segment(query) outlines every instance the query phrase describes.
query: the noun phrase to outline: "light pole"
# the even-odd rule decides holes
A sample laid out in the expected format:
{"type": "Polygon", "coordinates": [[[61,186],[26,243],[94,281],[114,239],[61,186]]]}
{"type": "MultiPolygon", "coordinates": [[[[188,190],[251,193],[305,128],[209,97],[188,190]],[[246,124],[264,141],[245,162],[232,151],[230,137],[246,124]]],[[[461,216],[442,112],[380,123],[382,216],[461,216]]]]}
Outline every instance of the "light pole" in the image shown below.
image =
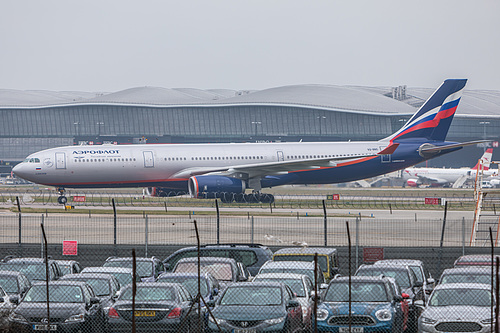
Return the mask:
{"type": "Polygon", "coordinates": [[[319,125],[319,137],[323,136],[322,135],[322,120],[326,119],[326,116],[317,116],[316,118],[318,119],[319,125]]]}
{"type": "MultiPolygon", "coordinates": [[[[488,121],[482,121],[478,123],[483,125],[483,139],[486,140],[486,126],[490,124],[490,122],[488,121]]],[[[487,143],[483,143],[484,152],[485,152],[487,147],[487,143]]]]}

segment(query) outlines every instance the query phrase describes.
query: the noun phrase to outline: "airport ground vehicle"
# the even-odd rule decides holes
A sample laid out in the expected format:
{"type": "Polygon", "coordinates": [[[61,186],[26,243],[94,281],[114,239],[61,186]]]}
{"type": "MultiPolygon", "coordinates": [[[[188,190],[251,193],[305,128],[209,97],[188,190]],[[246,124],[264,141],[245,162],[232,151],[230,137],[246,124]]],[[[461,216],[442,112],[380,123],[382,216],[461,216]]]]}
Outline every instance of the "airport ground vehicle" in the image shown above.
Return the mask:
{"type": "MultiPolygon", "coordinates": [[[[32,283],[36,281],[46,281],[45,259],[41,258],[15,257],[9,256],[0,261],[0,270],[7,270],[20,272],[24,274],[28,279],[32,283]]],[[[59,279],[62,275],[59,269],[59,267],[54,260],[48,259],[49,269],[49,280],[55,280],[59,279]]]]}
{"type": "Polygon", "coordinates": [[[222,332],[300,332],[302,328],[302,312],[300,304],[289,287],[283,283],[275,282],[250,282],[248,283],[238,283],[229,285],[222,294],[216,301],[212,301],[208,304],[215,307],[212,312],[214,319],[210,316],[208,322],[208,332],[219,332],[219,327],[222,332]]]}
{"type": "Polygon", "coordinates": [[[379,276],[351,276],[351,316],[349,316],[349,277],[344,276],[332,279],[318,306],[317,314],[318,326],[318,331],[323,332],[335,332],[342,333],[349,332],[349,317],[351,317],[352,322],[352,332],[366,333],[377,332],[394,333],[396,332],[401,333],[404,327],[405,315],[400,304],[403,300],[402,296],[394,294],[392,284],[387,277],[379,276]]]}
{"type": "Polygon", "coordinates": [[[31,286],[31,284],[27,277],[22,273],[14,271],[0,271],[0,285],[9,296],[16,296],[22,298],[27,291],[28,291],[31,286]]]}
{"type": "Polygon", "coordinates": [[[267,274],[260,274],[252,281],[259,282],[280,282],[288,285],[301,305],[303,322],[302,323],[304,332],[311,332],[313,328],[312,325],[313,299],[312,297],[314,293],[314,285],[311,279],[306,275],[286,273],[271,273],[267,274]]]}
{"type": "MultiPolygon", "coordinates": [[[[253,277],[257,274],[259,269],[264,263],[272,258],[272,251],[266,246],[259,244],[250,244],[237,243],[233,244],[213,244],[205,245],[200,247],[200,256],[207,257],[217,257],[232,258],[238,262],[243,263],[247,268],[253,277]]],[[[172,254],[163,261],[166,271],[172,271],[178,261],[183,258],[193,257],[197,257],[198,253],[197,247],[187,247],[178,250],[172,254]]]]}
{"type": "Polygon", "coordinates": [[[425,302],[425,294],[422,287],[422,283],[417,281],[416,277],[412,269],[408,266],[395,264],[381,264],[377,265],[361,265],[355,273],[356,276],[379,276],[381,275],[394,278],[404,293],[408,294],[409,312],[408,327],[411,332],[415,332],[417,328],[417,320],[420,314],[420,309],[415,307],[414,302],[417,300],[421,300],[425,302]]]}
{"type": "MultiPolygon", "coordinates": [[[[240,275],[240,271],[235,260],[230,258],[208,257],[200,257],[200,269],[202,273],[208,273],[215,277],[219,282],[221,288],[223,288],[232,282],[241,282],[246,280],[245,276],[240,275]]],[[[185,258],[178,261],[173,271],[175,273],[197,273],[198,269],[198,258],[185,258]]]]}
{"type": "MultiPolygon", "coordinates": [[[[192,304],[192,299],[189,293],[181,284],[175,283],[153,282],[140,282],[136,284],[137,289],[135,299],[135,321],[137,332],[190,332],[196,327],[198,315],[196,307],[189,311],[192,304]]],[[[110,332],[120,332],[127,333],[131,332],[132,326],[132,286],[130,285],[122,290],[115,304],[109,309],[108,316],[108,328],[110,332]]]]}
{"type": "MultiPolygon", "coordinates": [[[[152,282],[156,280],[161,273],[165,272],[163,262],[159,259],[154,256],[150,258],[144,257],[137,257],[136,260],[137,275],[139,276],[142,282],[152,282]]],[[[102,266],[105,267],[115,267],[132,268],[132,257],[108,257],[102,266]]]]}
{"type": "Polygon", "coordinates": [[[289,248],[283,248],[273,253],[272,261],[306,261],[310,262],[314,261],[315,254],[318,254],[318,263],[321,270],[323,272],[326,283],[330,281],[332,277],[339,273],[339,262],[337,249],[325,247],[293,247],[289,248]]]}
{"type": "MultiPolygon", "coordinates": [[[[85,267],[81,273],[98,273],[111,274],[115,276],[119,283],[120,289],[133,282],[133,272],[131,268],[115,267],[105,267],[97,266],[95,267],[85,267]]],[[[140,278],[137,274],[136,278],[136,282],[141,282],[140,278]]]]}
{"type": "Polygon", "coordinates": [[[100,303],[99,298],[95,297],[93,290],[89,285],[83,282],[71,281],[50,281],[49,286],[50,314],[50,323],[49,325],[47,314],[47,304],[46,283],[40,282],[35,283],[26,294],[15,310],[10,313],[9,320],[12,331],[24,333],[38,331],[52,331],[72,333],[85,332],[98,333],[102,330],[100,318],[102,314],[102,309],[100,303]]]}
{"type": "MultiPolygon", "coordinates": [[[[484,333],[491,332],[492,327],[491,316],[491,305],[492,299],[491,286],[486,284],[466,283],[452,283],[448,284],[439,284],[432,293],[428,303],[418,321],[418,329],[420,333],[455,332],[471,332],[484,333]]],[[[416,301],[416,305],[423,308],[424,306],[422,301],[416,301]]]]}
{"type": "MultiPolygon", "coordinates": [[[[259,274],[278,273],[286,273],[303,274],[308,276],[315,283],[314,271],[315,272],[314,262],[294,261],[268,261],[263,265],[259,271],[259,274]]],[[[320,269],[318,268],[317,284],[320,289],[325,289],[327,286],[324,279],[324,275],[322,274],[320,269]]]]}
{"type": "Polygon", "coordinates": [[[60,271],[63,276],[67,274],[73,274],[80,273],[82,269],[81,265],[77,261],[73,260],[55,260],[56,263],[59,267],[60,271]]]}

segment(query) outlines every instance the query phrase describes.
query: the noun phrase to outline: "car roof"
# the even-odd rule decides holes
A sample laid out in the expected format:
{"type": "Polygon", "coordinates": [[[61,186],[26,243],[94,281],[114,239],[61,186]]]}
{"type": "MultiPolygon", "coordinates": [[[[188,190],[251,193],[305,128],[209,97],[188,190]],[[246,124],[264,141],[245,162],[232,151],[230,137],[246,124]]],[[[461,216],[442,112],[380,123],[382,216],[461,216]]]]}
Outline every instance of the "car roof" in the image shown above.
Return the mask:
{"type": "MultiPolygon", "coordinates": [[[[236,263],[235,259],[231,258],[219,257],[200,257],[200,262],[204,262],[231,263],[236,263]]],[[[188,258],[183,258],[178,261],[177,264],[187,262],[198,262],[198,257],[190,257],[188,258]]]]}
{"type": "MultiPolygon", "coordinates": [[[[54,281],[49,281],[49,285],[68,285],[79,286],[83,286],[87,285],[87,283],[83,281],[63,280],[52,280],[54,281]]],[[[46,282],[44,281],[38,281],[31,284],[34,286],[35,285],[46,285],[46,282]]]]}
{"type": "MultiPolygon", "coordinates": [[[[198,274],[195,272],[191,273],[185,272],[164,272],[166,273],[161,273],[158,277],[158,279],[166,278],[171,277],[175,277],[198,278],[198,274]]],[[[210,275],[210,274],[205,272],[204,274],[203,271],[200,275],[200,278],[203,279],[208,279],[210,275]]]]}
{"type": "Polygon", "coordinates": [[[61,259],[58,259],[54,260],[56,263],[63,264],[69,264],[78,263],[78,261],[72,260],[65,260],[61,259]]]}
{"type": "Polygon", "coordinates": [[[330,255],[337,252],[337,248],[319,247],[291,247],[287,248],[283,248],[278,250],[274,252],[274,255],[279,254],[277,255],[284,254],[312,254],[314,255],[315,253],[322,254],[330,255]]]}
{"type": "Polygon", "coordinates": [[[309,278],[308,276],[303,274],[289,273],[263,273],[259,274],[254,277],[254,282],[255,280],[256,279],[303,279],[304,277],[309,278]]]}
{"type": "Polygon", "coordinates": [[[228,288],[231,287],[256,287],[273,286],[277,286],[282,287],[285,285],[281,282],[267,281],[250,281],[252,282],[237,283],[233,283],[228,286],[228,288]]]}
{"type": "Polygon", "coordinates": [[[60,280],[64,280],[83,279],[109,279],[113,279],[113,275],[112,274],[102,273],[97,273],[90,272],[86,273],[67,274],[58,279],[60,280]]]}
{"type": "Polygon", "coordinates": [[[82,271],[82,273],[93,272],[100,273],[104,273],[108,272],[113,273],[128,273],[132,274],[133,272],[132,268],[116,267],[110,267],[94,266],[92,267],[85,267],[82,271]]]}
{"type": "Polygon", "coordinates": [[[491,267],[483,266],[469,266],[465,265],[465,266],[456,267],[444,269],[442,274],[451,274],[470,273],[492,274],[491,273],[491,267]]]}
{"type": "Polygon", "coordinates": [[[25,275],[22,273],[17,271],[1,270],[0,271],[0,276],[13,276],[18,277],[16,276],[25,275]]]}
{"type": "Polygon", "coordinates": [[[375,262],[374,265],[391,264],[400,264],[412,266],[423,266],[423,262],[421,260],[413,259],[383,259],[375,262]]]}
{"type": "Polygon", "coordinates": [[[314,262],[302,261],[268,261],[260,268],[302,268],[306,269],[310,268],[314,269],[314,262]]]}
{"type": "Polygon", "coordinates": [[[491,290],[491,285],[489,284],[473,283],[449,283],[444,284],[440,284],[436,286],[435,285],[434,291],[444,289],[485,289],[489,291],[491,290]]]}
{"type": "Polygon", "coordinates": [[[376,270],[385,269],[390,268],[388,269],[395,271],[393,270],[407,271],[409,270],[408,266],[404,265],[394,264],[380,264],[378,265],[362,265],[357,269],[360,270],[376,270]]]}
{"type": "MultiPolygon", "coordinates": [[[[133,257],[117,257],[111,256],[106,259],[106,261],[132,261],[133,259],[133,257]]],[[[153,256],[154,257],[136,257],[136,261],[148,261],[159,260],[158,258],[153,256]]]]}
{"type": "MultiPolygon", "coordinates": [[[[0,264],[3,263],[45,263],[45,259],[44,258],[32,257],[11,257],[7,258],[4,258],[1,262],[0,260],[0,264]]],[[[48,260],[49,262],[53,261],[53,260],[49,258],[48,260]]]]}
{"type": "MultiPolygon", "coordinates": [[[[379,276],[360,276],[354,275],[350,277],[352,283],[353,282],[382,282],[389,281],[386,277],[381,275],[379,276]]],[[[332,283],[345,282],[349,282],[349,276],[339,276],[331,280],[330,284],[332,283]]]]}

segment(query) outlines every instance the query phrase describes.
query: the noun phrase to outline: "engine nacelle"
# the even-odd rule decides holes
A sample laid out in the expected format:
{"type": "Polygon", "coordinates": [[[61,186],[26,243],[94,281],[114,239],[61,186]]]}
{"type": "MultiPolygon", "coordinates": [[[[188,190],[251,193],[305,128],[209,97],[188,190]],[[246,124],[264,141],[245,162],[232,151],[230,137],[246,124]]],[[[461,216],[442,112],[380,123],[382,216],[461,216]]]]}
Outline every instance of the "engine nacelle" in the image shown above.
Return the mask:
{"type": "Polygon", "coordinates": [[[235,178],[223,176],[215,176],[207,175],[205,176],[194,176],[188,179],[188,187],[190,195],[195,198],[220,198],[224,194],[232,193],[233,194],[240,194],[245,192],[246,186],[245,181],[235,178]]]}
{"type": "Polygon", "coordinates": [[[143,194],[148,196],[155,197],[170,197],[174,196],[185,195],[186,193],[185,191],[181,191],[177,189],[173,189],[158,187],[149,187],[143,189],[143,194]]]}
{"type": "Polygon", "coordinates": [[[410,187],[418,187],[419,183],[418,183],[417,179],[408,179],[407,181],[407,185],[410,187]]]}

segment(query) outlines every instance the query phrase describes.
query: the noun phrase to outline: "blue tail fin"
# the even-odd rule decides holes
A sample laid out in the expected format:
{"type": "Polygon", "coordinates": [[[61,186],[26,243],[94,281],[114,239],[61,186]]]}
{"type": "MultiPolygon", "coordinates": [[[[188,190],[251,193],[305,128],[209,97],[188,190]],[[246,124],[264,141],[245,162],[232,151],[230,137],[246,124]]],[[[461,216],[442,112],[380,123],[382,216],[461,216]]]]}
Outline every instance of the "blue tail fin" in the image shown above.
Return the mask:
{"type": "Polygon", "coordinates": [[[399,141],[397,140],[412,138],[425,138],[429,140],[444,141],[447,134],[467,80],[465,79],[447,79],[442,84],[410,119],[402,128],[395,133],[384,140],[399,141]]]}

